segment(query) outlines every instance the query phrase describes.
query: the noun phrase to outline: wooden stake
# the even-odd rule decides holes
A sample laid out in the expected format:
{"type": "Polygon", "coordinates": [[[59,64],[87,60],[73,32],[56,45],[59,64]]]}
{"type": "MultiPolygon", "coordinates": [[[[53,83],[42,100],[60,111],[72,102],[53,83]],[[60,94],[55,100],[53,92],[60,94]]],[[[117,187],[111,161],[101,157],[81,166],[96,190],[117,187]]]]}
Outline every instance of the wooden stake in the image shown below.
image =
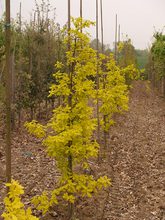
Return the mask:
{"type": "Polygon", "coordinates": [[[96,44],[97,54],[99,54],[98,51],[99,53],[98,49],[99,51],[98,44],[99,46],[98,32],[98,0],[96,0],[96,44]]]}
{"type": "MultiPolygon", "coordinates": [[[[101,41],[102,49],[102,53],[104,53],[104,34],[103,30],[104,32],[103,19],[103,7],[102,0],[100,0],[100,4],[101,20],[101,41]]],[[[106,132],[104,128],[104,149],[108,148],[107,147],[107,130],[106,132]]],[[[103,87],[105,90],[106,86],[106,77],[107,77],[104,73],[103,80],[103,87]]],[[[106,126],[107,117],[105,114],[103,117],[104,125],[106,126]]]]}
{"type": "Polygon", "coordinates": [[[117,49],[116,54],[116,61],[118,65],[119,63],[119,57],[120,53],[117,48],[117,44],[118,46],[120,42],[120,23],[118,26],[118,38],[116,44],[116,51],[117,49]]]}
{"type": "Polygon", "coordinates": [[[116,14],[115,27],[115,52],[114,57],[117,62],[117,14],[116,14]]]}
{"type": "Polygon", "coordinates": [[[19,23],[20,31],[21,33],[22,25],[22,5],[20,1],[20,5],[19,16],[19,23]]]}
{"type": "MultiPolygon", "coordinates": [[[[71,48],[70,47],[70,33],[71,25],[70,18],[71,20],[70,7],[70,0],[68,0],[68,50],[69,52],[71,48]]],[[[72,173],[72,159],[71,154],[68,158],[68,163],[69,173],[72,173]]],[[[72,91],[72,74],[70,65],[68,69],[68,73],[70,80],[70,91],[72,91]]],[[[68,104],[71,109],[72,107],[72,94],[70,94],[68,100],[68,104]]],[[[71,145],[70,143],[69,145],[71,145]]]]}
{"type": "Polygon", "coordinates": [[[120,43],[120,34],[121,36],[120,29],[120,25],[119,23],[118,30],[118,43],[120,43]]]}
{"type": "Polygon", "coordinates": [[[96,0],[96,42],[97,58],[97,62],[96,77],[96,82],[97,98],[97,107],[96,105],[97,110],[96,108],[97,114],[97,135],[99,145],[100,143],[100,123],[99,108],[99,101],[98,97],[99,87],[99,65],[98,67],[99,63],[98,64],[99,60],[98,62],[99,58],[99,46],[98,31],[98,0],[96,0]]]}
{"type": "Polygon", "coordinates": [[[71,11],[70,6],[71,8],[70,4],[70,0],[68,0],[68,51],[70,51],[70,36],[71,22],[71,11]]]}
{"type": "MultiPolygon", "coordinates": [[[[70,0],[68,0],[68,50],[69,52],[71,48],[70,41],[70,37],[71,21],[71,7],[70,0]]],[[[68,157],[68,170],[70,178],[72,178],[72,157],[71,153],[68,157]]],[[[71,220],[73,217],[73,204],[69,202],[68,205],[68,219],[71,220]]],[[[68,68],[68,73],[70,80],[70,91],[72,91],[72,73],[70,65],[68,68]]],[[[68,105],[71,109],[72,107],[72,94],[70,94],[68,100],[68,105]]],[[[71,140],[68,144],[68,147],[71,147],[72,143],[71,140]]]]}
{"type": "MultiPolygon", "coordinates": [[[[83,8],[82,1],[83,0],[80,0],[80,16],[82,20],[83,17],[83,11],[82,6],[83,8]]],[[[82,32],[82,21],[81,22],[81,34],[82,32]]],[[[81,42],[81,44],[82,44],[82,43],[81,42]]]]}
{"type": "Polygon", "coordinates": [[[10,0],[6,0],[6,15],[5,34],[5,45],[6,63],[6,78],[5,76],[6,84],[6,125],[6,182],[10,183],[11,181],[11,96],[12,98],[11,93],[11,33],[10,14],[10,0]]]}
{"type": "Polygon", "coordinates": [[[101,18],[101,37],[102,49],[102,53],[104,53],[104,35],[103,22],[103,7],[102,0],[100,0],[100,4],[101,18]]]}
{"type": "Polygon", "coordinates": [[[82,4],[82,0],[80,0],[80,15],[81,19],[83,16],[82,12],[83,14],[83,8],[82,10],[83,5],[82,4]]]}

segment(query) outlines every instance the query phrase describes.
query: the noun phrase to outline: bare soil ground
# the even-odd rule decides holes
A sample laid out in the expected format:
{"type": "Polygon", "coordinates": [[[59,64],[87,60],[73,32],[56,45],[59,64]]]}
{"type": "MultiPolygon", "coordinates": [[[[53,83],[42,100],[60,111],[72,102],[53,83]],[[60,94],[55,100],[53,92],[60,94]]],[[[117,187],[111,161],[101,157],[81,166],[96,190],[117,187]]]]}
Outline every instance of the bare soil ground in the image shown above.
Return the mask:
{"type": "MultiPolygon", "coordinates": [[[[83,220],[165,220],[165,100],[156,93],[150,90],[146,82],[135,82],[133,88],[130,93],[130,97],[129,112],[116,116],[116,125],[111,128],[108,148],[99,166],[94,160],[93,162],[93,175],[97,176],[107,174],[112,180],[112,186],[104,190],[96,196],[91,199],[79,200],[76,205],[75,211],[76,219],[83,220]]],[[[12,161],[13,173],[13,178],[19,180],[21,184],[25,187],[26,196],[23,198],[26,204],[33,195],[39,194],[44,190],[49,190],[55,187],[59,174],[55,166],[55,161],[47,157],[39,141],[27,134],[25,130],[21,129],[20,132],[14,132],[13,137],[12,161]]],[[[5,159],[3,149],[4,145],[3,136],[3,131],[1,128],[0,136],[0,213],[3,210],[2,199],[5,192],[3,168],[5,159]]],[[[67,220],[65,203],[62,207],[54,207],[53,212],[41,219],[53,220],[51,219],[63,220],[67,220]]]]}
{"type": "MultiPolygon", "coordinates": [[[[117,125],[112,130],[112,134],[117,135],[117,139],[111,142],[110,148],[111,154],[116,154],[116,160],[112,162],[114,171],[113,176],[113,186],[108,193],[108,196],[105,205],[104,214],[102,219],[119,220],[126,220],[130,219],[137,220],[165,220],[165,100],[149,90],[145,83],[136,82],[131,93],[130,102],[130,109],[128,113],[117,118],[117,125]]],[[[109,163],[111,160],[111,155],[109,158],[109,163]]]]}

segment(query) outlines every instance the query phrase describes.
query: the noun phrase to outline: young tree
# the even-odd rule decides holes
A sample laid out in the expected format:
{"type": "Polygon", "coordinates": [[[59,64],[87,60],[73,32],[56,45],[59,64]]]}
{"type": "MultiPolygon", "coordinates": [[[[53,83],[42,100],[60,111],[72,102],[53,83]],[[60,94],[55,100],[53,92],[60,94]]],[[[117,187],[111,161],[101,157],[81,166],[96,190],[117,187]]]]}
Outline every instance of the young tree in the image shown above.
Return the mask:
{"type": "Polygon", "coordinates": [[[41,197],[36,197],[35,204],[45,212],[47,211],[50,206],[57,203],[57,197],[60,195],[66,200],[73,204],[78,195],[84,197],[84,196],[91,197],[93,193],[105,186],[109,185],[109,180],[106,176],[99,177],[96,181],[93,176],[84,174],[83,170],[89,167],[89,159],[92,157],[97,157],[99,146],[95,139],[93,141],[93,133],[97,126],[96,120],[93,116],[93,108],[89,105],[89,101],[96,96],[95,88],[95,84],[92,80],[93,76],[96,76],[96,70],[97,64],[96,53],[90,46],[90,42],[88,34],[81,32],[81,28],[86,29],[93,23],[89,21],[84,21],[80,18],[77,19],[72,19],[72,21],[74,28],[70,29],[69,32],[68,38],[64,39],[66,44],[69,37],[70,48],[66,54],[67,61],[64,63],[57,62],[55,67],[60,70],[54,74],[56,80],[56,84],[51,85],[50,96],[60,96],[64,97],[63,104],[53,111],[53,116],[46,126],[41,125],[34,121],[26,125],[29,131],[39,137],[44,138],[43,143],[46,147],[49,155],[56,158],[57,164],[61,172],[60,187],[52,192],[50,197],[44,193],[41,197]],[[69,73],[64,71],[66,69],[70,69],[69,73]],[[77,173],[76,167],[80,167],[77,173]],[[45,201],[49,201],[45,207],[45,201]]]}
{"type": "Polygon", "coordinates": [[[21,110],[26,110],[27,113],[30,109],[30,118],[32,119],[41,116],[41,107],[45,104],[47,113],[48,103],[55,99],[48,99],[49,87],[52,81],[52,74],[55,70],[54,62],[65,59],[64,52],[67,48],[64,48],[62,43],[63,35],[61,32],[59,24],[57,24],[49,17],[50,9],[51,9],[49,4],[43,1],[41,5],[36,4],[36,9],[33,17],[29,23],[23,23],[19,21],[20,19],[18,18],[18,22],[14,26],[14,31],[15,43],[14,47],[15,51],[15,68],[17,79],[16,102],[16,108],[20,116],[21,110]],[[20,28],[20,23],[22,24],[20,28]]]}
{"type": "Polygon", "coordinates": [[[127,39],[122,42],[120,42],[119,46],[119,53],[118,62],[119,66],[123,67],[127,67],[129,65],[133,65],[131,64],[135,65],[136,68],[137,64],[136,55],[135,49],[131,42],[131,39],[127,39]],[[123,46],[120,47],[120,45],[121,45],[123,46]]]}
{"type": "Polygon", "coordinates": [[[38,218],[32,215],[32,212],[30,208],[29,208],[26,210],[25,211],[24,205],[21,200],[20,196],[25,193],[24,192],[23,187],[16,181],[12,180],[11,183],[7,183],[6,185],[9,189],[9,191],[7,197],[5,197],[4,202],[5,206],[5,210],[2,215],[2,216],[4,219],[5,220],[13,219],[26,220],[24,219],[31,220],[38,220],[38,218]]]}
{"type": "Polygon", "coordinates": [[[155,74],[155,76],[154,77],[157,84],[162,83],[163,87],[162,92],[165,97],[165,35],[162,34],[164,33],[157,33],[153,36],[155,37],[155,41],[152,46],[151,51],[152,56],[154,64],[155,74]]]}
{"type": "Polygon", "coordinates": [[[107,139],[108,133],[110,126],[114,124],[113,115],[116,113],[121,113],[124,111],[128,110],[128,86],[126,85],[125,74],[125,68],[124,70],[118,66],[117,65],[115,60],[112,54],[108,57],[102,54],[100,54],[100,82],[99,97],[101,101],[100,110],[101,115],[102,114],[103,118],[101,122],[103,128],[104,136],[104,147],[106,150],[107,146],[107,139]]]}

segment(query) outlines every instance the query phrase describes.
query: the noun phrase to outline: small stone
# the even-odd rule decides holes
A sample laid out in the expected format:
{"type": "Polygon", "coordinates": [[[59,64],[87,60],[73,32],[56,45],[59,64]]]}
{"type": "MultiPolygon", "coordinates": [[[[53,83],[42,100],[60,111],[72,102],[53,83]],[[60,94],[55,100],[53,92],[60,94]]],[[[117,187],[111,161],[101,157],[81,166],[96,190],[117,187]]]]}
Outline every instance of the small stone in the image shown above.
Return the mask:
{"type": "Polygon", "coordinates": [[[58,216],[57,212],[53,211],[51,211],[50,214],[52,217],[58,217],[58,216]]]}

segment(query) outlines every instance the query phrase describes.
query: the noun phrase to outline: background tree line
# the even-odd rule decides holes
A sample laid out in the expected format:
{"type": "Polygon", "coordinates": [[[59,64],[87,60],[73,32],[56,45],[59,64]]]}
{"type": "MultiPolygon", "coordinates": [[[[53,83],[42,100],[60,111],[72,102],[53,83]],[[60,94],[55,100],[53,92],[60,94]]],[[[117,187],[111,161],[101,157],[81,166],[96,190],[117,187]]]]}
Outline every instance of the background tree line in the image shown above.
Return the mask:
{"type": "MultiPolygon", "coordinates": [[[[62,43],[64,35],[67,34],[62,32],[59,24],[54,21],[54,18],[51,18],[51,6],[46,2],[42,1],[41,5],[36,4],[36,9],[31,17],[31,20],[28,22],[23,22],[21,18],[21,10],[16,19],[12,21],[12,41],[11,62],[12,66],[11,70],[12,74],[12,90],[13,98],[12,96],[13,106],[12,104],[13,112],[18,113],[13,117],[17,117],[21,122],[21,113],[25,110],[29,113],[29,117],[32,119],[36,113],[40,116],[41,112],[41,107],[44,103],[47,110],[49,101],[53,106],[54,100],[47,98],[50,85],[52,81],[52,73],[55,72],[55,65],[54,65],[57,60],[65,60],[65,53],[66,49],[62,43]]],[[[3,93],[2,93],[4,85],[4,76],[5,62],[4,58],[5,48],[4,18],[2,18],[0,22],[0,88],[1,94],[0,98],[3,99],[3,93]]]]}
{"type": "Polygon", "coordinates": [[[161,95],[164,96],[165,96],[165,35],[162,33],[164,32],[156,32],[154,35],[154,40],[150,49],[150,51],[147,65],[146,67],[146,71],[148,75],[148,79],[151,80],[153,87],[157,88],[161,95]]]}
{"type": "MultiPolygon", "coordinates": [[[[56,70],[55,64],[57,60],[60,61],[65,61],[66,57],[65,53],[67,49],[63,42],[64,37],[66,36],[67,32],[63,31],[59,24],[55,20],[52,14],[52,9],[48,1],[43,0],[40,6],[36,3],[36,7],[29,22],[22,21],[21,12],[21,5],[17,18],[12,20],[12,51],[11,55],[12,87],[12,118],[13,126],[15,121],[21,122],[23,115],[31,119],[42,116],[47,117],[48,108],[54,107],[55,102],[55,98],[48,98],[49,88],[53,80],[52,75],[56,70]],[[45,107],[45,112],[43,112],[43,104],[45,107]]],[[[123,40],[123,47],[118,56],[118,66],[125,67],[130,64],[134,64],[135,66],[140,68],[144,67],[146,56],[145,51],[136,51],[132,44],[130,39],[123,40]]],[[[4,95],[3,96],[5,60],[5,54],[4,18],[1,18],[0,23],[0,99],[2,102],[4,95]]],[[[114,48],[110,49],[108,45],[104,45],[104,54],[108,55],[110,52],[114,52],[114,48]]],[[[96,39],[91,42],[91,48],[96,49],[96,39]]],[[[102,48],[101,42],[99,42],[99,52],[101,52],[102,48]]]]}

